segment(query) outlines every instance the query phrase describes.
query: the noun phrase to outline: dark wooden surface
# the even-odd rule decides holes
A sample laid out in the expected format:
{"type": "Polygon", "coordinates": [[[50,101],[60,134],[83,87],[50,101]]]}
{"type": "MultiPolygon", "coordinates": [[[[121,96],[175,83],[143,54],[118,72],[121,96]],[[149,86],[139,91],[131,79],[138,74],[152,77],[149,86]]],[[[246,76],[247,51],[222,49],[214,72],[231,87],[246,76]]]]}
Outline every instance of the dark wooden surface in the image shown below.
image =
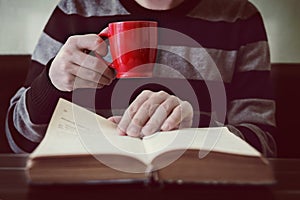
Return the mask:
{"type": "Polygon", "coordinates": [[[16,199],[16,200],[31,199],[117,199],[121,200],[126,199],[195,199],[254,199],[296,200],[300,200],[300,159],[270,159],[270,162],[273,167],[277,181],[276,184],[269,186],[244,186],[222,185],[167,185],[163,186],[153,185],[151,186],[140,183],[132,184],[123,184],[101,185],[97,184],[83,185],[68,185],[60,186],[56,185],[46,186],[32,186],[27,182],[25,170],[24,169],[27,155],[20,155],[4,154],[0,156],[0,200],[9,200],[16,199]]]}

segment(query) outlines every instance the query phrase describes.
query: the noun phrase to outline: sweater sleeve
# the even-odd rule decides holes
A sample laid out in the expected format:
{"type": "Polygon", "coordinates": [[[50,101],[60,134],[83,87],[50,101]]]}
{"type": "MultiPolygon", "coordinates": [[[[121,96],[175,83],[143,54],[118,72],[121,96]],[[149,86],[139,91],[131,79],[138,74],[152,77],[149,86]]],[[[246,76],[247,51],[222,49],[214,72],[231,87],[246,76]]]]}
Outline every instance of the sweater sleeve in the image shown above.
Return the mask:
{"type": "Polygon", "coordinates": [[[70,36],[76,34],[95,33],[107,26],[107,16],[114,16],[120,13],[127,14],[124,9],[118,9],[123,7],[116,1],[94,1],[72,0],[61,0],[53,11],[41,35],[32,55],[30,68],[24,85],[18,91],[11,100],[6,119],[6,133],[10,146],[14,152],[19,153],[29,152],[33,151],[43,138],[48,124],[54,110],[57,102],[60,97],[71,100],[72,93],[58,91],[52,84],[48,75],[48,71],[51,65],[51,61],[57,54],[63,45],[70,36]],[[98,17],[102,19],[100,21],[98,17]]]}
{"type": "MultiPolygon", "coordinates": [[[[58,99],[61,97],[67,98],[70,94],[57,90],[52,84],[48,76],[48,70],[51,64],[51,60],[55,57],[57,53],[63,44],[63,41],[59,41],[55,39],[55,35],[51,35],[45,31],[50,26],[55,26],[54,22],[59,20],[54,11],[50,18],[51,23],[48,22],[44,30],[41,35],[32,55],[30,68],[25,83],[11,99],[9,108],[7,113],[5,130],[8,141],[11,148],[14,152],[19,153],[32,152],[38,144],[39,144],[43,137],[58,99]]],[[[55,10],[60,9],[57,6],[55,10]]]]}
{"type": "Polygon", "coordinates": [[[232,81],[228,95],[228,106],[227,117],[229,129],[247,141],[253,146],[267,156],[276,156],[276,143],[274,139],[276,134],[275,111],[275,102],[272,90],[271,79],[270,80],[271,70],[269,48],[266,33],[261,15],[257,11],[257,14],[248,19],[245,26],[240,35],[241,46],[238,51],[238,55],[234,77],[232,81]]]}

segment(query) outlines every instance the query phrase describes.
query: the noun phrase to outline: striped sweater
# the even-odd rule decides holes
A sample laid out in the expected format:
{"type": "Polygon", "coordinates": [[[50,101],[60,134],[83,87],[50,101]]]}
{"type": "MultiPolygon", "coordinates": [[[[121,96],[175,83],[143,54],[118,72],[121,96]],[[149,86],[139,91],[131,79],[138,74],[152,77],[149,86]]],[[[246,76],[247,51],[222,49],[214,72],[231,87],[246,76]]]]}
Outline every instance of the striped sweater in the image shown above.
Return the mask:
{"type": "MultiPolygon", "coordinates": [[[[257,9],[248,0],[187,0],[175,8],[164,11],[150,10],[142,7],[133,0],[61,0],[53,12],[45,27],[32,56],[31,67],[25,83],[12,98],[6,120],[6,133],[12,150],[17,153],[30,152],[36,147],[43,138],[48,124],[58,99],[62,97],[89,108],[93,108],[98,113],[106,117],[114,114],[114,110],[126,109],[131,100],[144,89],[150,89],[155,91],[164,90],[190,102],[193,106],[195,111],[194,125],[199,127],[225,125],[234,133],[244,139],[253,146],[267,156],[274,156],[276,152],[276,146],[274,141],[275,127],[275,102],[272,95],[270,81],[270,60],[268,42],[262,18],[257,9]],[[110,85],[98,90],[84,89],[76,90],[76,95],[72,92],[61,92],[52,85],[48,76],[48,72],[51,62],[70,35],[97,33],[106,27],[108,23],[126,20],[156,20],[159,25],[159,38],[158,55],[153,77],[148,79],[136,79],[116,80],[110,85]]],[[[109,54],[106,59],[110,59],[109,54]]]]}

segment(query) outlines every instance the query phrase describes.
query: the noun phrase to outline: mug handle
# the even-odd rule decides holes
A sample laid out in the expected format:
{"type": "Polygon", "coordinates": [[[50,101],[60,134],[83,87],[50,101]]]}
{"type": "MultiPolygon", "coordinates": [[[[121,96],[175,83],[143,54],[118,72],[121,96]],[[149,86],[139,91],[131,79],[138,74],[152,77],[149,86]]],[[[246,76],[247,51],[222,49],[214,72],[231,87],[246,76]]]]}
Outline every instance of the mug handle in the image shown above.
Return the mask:
{"type": "MultiPolygon", "coordinates": [[[[108,38],[112,35],[110,35],[109,28],[107,27],[103,29],[98,35],[99,37],[104,38],[108,38]]],[[[115,69],[114,64],[113,66],[113,62],[108,65],[108,66],[115,69]]]]}
{"type": "MultiPolygon", "coordinates": [[[[107,26],[106,28],[101,31],[98,35],[99,37],[104,38],[109,38],[109,30],[107,26]]],[[[84,49],[83,52],[87,54],[89,54],[93,52],[90,50],[84,49]]],[[[96,54],[94,55],[98,57],[100,55],[96,54]]]]}
{"type": "Polygon", "coordinates": [[[103,29],[98,35],[99,37],[103,37],[108,38],[110,37],[109,28],[107,27],[103,29]]]}

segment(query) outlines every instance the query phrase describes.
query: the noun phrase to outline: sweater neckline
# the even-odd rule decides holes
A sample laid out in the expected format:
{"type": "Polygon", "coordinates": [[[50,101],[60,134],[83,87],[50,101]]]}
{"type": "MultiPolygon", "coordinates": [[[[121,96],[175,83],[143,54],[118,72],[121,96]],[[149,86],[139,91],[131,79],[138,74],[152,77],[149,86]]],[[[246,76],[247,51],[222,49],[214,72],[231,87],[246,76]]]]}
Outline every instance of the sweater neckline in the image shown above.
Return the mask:
{"type": "Polygon", "coordinates": [[[121,3],[125,8],[125,9],[131,13],[136,14],[141,14],[145,15],[150,14],[159,14],[163,15],[164,14],[168,14],[185,15],[193,9],[201,0],[186,0],[182,2],[182,3],[175,7],[167,10],[152,10],[144,7],[139,4],[134,0],[119,0],[121,3]]]}

